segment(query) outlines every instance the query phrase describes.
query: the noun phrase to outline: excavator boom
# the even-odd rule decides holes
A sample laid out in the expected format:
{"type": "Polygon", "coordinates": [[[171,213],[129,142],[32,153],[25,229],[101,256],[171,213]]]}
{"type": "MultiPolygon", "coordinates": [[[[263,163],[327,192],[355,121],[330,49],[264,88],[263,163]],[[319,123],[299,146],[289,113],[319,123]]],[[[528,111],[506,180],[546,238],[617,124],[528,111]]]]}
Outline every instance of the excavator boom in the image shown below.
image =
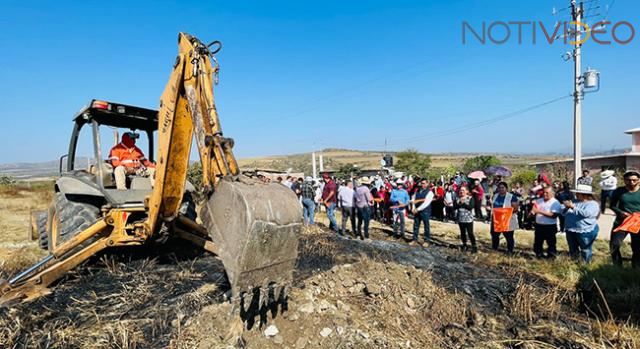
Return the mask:
{"type": "Polygon", "coordinates": [[[206,193],[211,193],[219,179],[239,175],[238,165],[232,152],[233,140],[223,137],[213,97],[213,80],[218,70],[218,64],[212,65],[213,54],[219,50],[221,44],[217,41],[207,46],[194,37],[180,32],[178,40],[179,52],[175,62],[173,71],[161,97],[159,113],[159,147],[155,188],[150,200],[148,230],[154,232],[159,221],[171,221],[177,216],[183,195],[192,139],[194,135],[203,170],[202,184],[206,193]],[[210,46],[215,46],[215,52],[211,51],[210,46]]]}
{"type": "Polygon", "coordinates": [[[239,169],[232,151],[233,140],[223,136],[213,95],[214,80],[217,76],[218,66],[214,56],[222,45],[216,41],[206,45],[196,38],[184,33],[179,33],[179,52],[170,79],[161,97],[159,115],[159,147],[155,187],[149,203],[148,231],[155,232],[158,225],[170,223],[177,216],[182,198],[186,178],[191,140],[194,135],[202,166],[202,179],[203,189],[208,198],[202,208],[201,217],[227,272],[234,294],[252,292],[256,286],[266,292],[275,285],[281,285],[290,280],[297,253],[298,234],[301,227],[301,209],[296,197],[290,189],[278,184],[267,184],[239,176],[239,169]]]}
{"type": "MultiPolygon", "coordinates": [[[[280,299],[282,287],[290,282],[297,255],[298,237],[302,224],[301,207],[295,194],[289,189],[279,184],[268,184],[242,176],[232,150],[234,141],[223,136],[213,96],[213,87],[217,79],[218,65],[214,55],[222,45],[216,41],[208,45],[185,33],[180,33],[178,39],[178,53],[168,82],[161,96],[158,117],[158,145],[154,186],[143,207],[102,207],[103,214],[96,222],[80,231],[73,232],[72,238],[60,244],[50,240],[51,255],[24,272],[0,284],[0,304],[34,298],[48,292],[47,287],[68,271],[102,250],[120,246],[133,246],[145,244],[149,239],[161,240],[170,235],[184,238],[219,256],[225,267],[234,296],[252,295],[256,297],[244,303],[263,305],[269,299],[280,299]],[[186,180],[193,138],[197,147],[202,165],[202,193],[205,198],[200,214],[203,225],[196,223],[192,217],[181,216],[180,210],[185,198],[186,180]],[[129,217],[138,217],[143,209],[147,219],[130,221],[129,217]]],[[[57,236],[56,224],[49,224],[50,236],[57,236]]],[[[55,216],[48,221],[56,222],[55,216]]]]}

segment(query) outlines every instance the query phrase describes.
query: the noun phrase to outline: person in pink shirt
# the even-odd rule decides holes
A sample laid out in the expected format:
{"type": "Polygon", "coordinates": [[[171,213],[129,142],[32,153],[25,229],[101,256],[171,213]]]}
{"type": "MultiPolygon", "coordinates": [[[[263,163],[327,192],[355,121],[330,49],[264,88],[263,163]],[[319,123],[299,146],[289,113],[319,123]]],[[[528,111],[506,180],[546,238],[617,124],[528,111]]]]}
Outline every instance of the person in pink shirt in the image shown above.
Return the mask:
{"type": "Polygon", "coordinates": [[[474,208],[475,216],[476,218],[481,220],[483,219],[482,208],[482,202],[484,195],[484,190],[479,180],[475,180],[474,185],[472,189],[472,194],[474,201],[474,208]]]}

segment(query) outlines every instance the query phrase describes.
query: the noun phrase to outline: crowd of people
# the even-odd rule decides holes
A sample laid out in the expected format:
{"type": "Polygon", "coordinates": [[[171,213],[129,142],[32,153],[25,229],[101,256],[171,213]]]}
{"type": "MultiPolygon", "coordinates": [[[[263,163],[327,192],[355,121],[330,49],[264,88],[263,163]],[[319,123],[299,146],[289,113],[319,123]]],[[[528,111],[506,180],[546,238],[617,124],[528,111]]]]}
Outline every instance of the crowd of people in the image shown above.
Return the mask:
{"type": "MultiPolygon", "coordinates": [[[[423,226],[423,245],[428,245],[431,240],[430,220],[451,221],[459,225],[462,248],[475,253],[477,249],[473,223],[479,220],[489,222],[492,249],[497,250],[503,237],[506,242],[507,253],[512,254],[515,248],[515,229],[534,229],[533,251],[537,257],[555,258],[557,254],[556,240],[558,232],[565,233],[570,255],[589,263],[592,256],[592,246],[599,233],[598,217],[606,212],[607,204],[616,216],[610,236],[610,252],[612,260],[616,265],[622,265],[623,259],[620,250],[627,235],[631,234],[632,265],[640,268],[640,173],[636,170],[628,170],[623,174],[624,185],[619,187],[613,169],[600,172],[600,202],[596,201],[590,171],[585,170],[576,181],[576,189],[567,182],[551,182],[547,175],[539,174],[526,193],[523,183],[516,182],[511,190],[500,174],[489,180],[483,175],[478,179],[470,178],[459,172],[447,180],[442,176],[437,182],[415,176],[396,176],[379,174],[371,178],[367,177],[339,179],[323,174],[322,181],[317,183],[311,178],[276,178],[278,182],[296,192],[302,205],[305,224],[314,224],[315,212],[324,206],[330,223],[329,228],[341,235],[347,235],[347,221],[355,237],[369,240],[369,221],[373,219],[393,226],[393,234],[396,238],[405,237],[405,220],[413,218],[412,244],[419,244],[419,227],[423,226]],[[335,210],[342,212],[340,225],[336,220],[335,210]]],[[[126,175],[134,174],[149,178],[153,187],[155,167],[135,144],[139,135],[134,132],[125,132],[120,143],[111,149],[109,159],[113,169],[117,190],[127,190],[126,175]]],[[[270,178],[258,174],[259,179],[270,183],[270,178]]]]}
{"type": "Polygon", "coordinates": [[[507,254],[513,254],[516,246],[515,231],[519,229],[534,229],[533,251],[538,258],[554,258],[558,255],[556,234],[564,232],[571,257],[589,263],[593,254],[593,244],[600,230],[598,219],[608,205],[616,216],[611,234],[610,253],[614,264],[622,265],[621,247],[626,236],[631,234],[632,260],[633,267],[640,267],[640,174],[636,169],[624,172],[624,185],[619,187],[613,171],[601,171],[599,202],[592,186],[594,180],[586,170],[573,189],[568,182],[552,182],[546,174],[539,174],[527,192],[523,183],[515,183],[511,188],[502,176],[472,179],[459,172],[447,180],[443,178],[434,181],[416,176],[397,176],[379,174],[375,176],[341,179],[323,173],[321,181],[314,181],[312,177],[277,179],[300,197],[305,224],[313,226],[315,214],[322,207],[326,212],[329,222],[329,228],[337,234],[365,240],[369,239],[369,221],[373,219],[393,227],[393,236],[397,238],[405,237],[406,219],[414,220],[410,244],[428,246],[431,240],[430,220],[457,223],[460,231],[461,249],[475,253],[478,249],[473,225],[479,221],[489,223],[492,249],[498,250],[503,239],[506,243],[507,254]],[[335,211],[341,212],[341,222],[337,221],[335,211]],[[422,244],[419,235],[421,227],[423,232],[422,244]]]}

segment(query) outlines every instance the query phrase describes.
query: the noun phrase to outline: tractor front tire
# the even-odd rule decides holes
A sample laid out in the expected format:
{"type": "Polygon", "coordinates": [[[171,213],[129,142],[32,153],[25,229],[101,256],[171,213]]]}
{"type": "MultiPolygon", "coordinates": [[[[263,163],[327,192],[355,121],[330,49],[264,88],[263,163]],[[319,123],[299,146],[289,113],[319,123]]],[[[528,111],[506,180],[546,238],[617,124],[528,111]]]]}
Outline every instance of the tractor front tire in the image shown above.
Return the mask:
{"type": "Polygon", "coordinates": [[[32,240],[38,240],[38,244],[41,249],[48,250],[48,244],[47,221],[48,215],[46,211],[40,211],[32,213],[30,229],[31,229],[30,234],[32,240]]]}

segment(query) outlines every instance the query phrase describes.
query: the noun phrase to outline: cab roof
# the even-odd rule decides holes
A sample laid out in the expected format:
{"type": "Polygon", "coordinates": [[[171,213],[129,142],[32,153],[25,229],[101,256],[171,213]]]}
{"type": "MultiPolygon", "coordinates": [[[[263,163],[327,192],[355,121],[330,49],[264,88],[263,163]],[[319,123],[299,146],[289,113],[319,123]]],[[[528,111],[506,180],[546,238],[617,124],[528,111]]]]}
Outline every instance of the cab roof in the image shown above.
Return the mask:
{"type": "Polygon", "coordinates": [[[100,125],[105,125],[120,128],[125,128],[137,130],[143,130],[152,132],[157,130],[158,126],[158,111],[150,109],[138,107],[117,103],[93,99],[90,103],[81,109],[76,115],[73,120],[77,123],[83,124],[88,123],[94,120],[100,125]]]}

